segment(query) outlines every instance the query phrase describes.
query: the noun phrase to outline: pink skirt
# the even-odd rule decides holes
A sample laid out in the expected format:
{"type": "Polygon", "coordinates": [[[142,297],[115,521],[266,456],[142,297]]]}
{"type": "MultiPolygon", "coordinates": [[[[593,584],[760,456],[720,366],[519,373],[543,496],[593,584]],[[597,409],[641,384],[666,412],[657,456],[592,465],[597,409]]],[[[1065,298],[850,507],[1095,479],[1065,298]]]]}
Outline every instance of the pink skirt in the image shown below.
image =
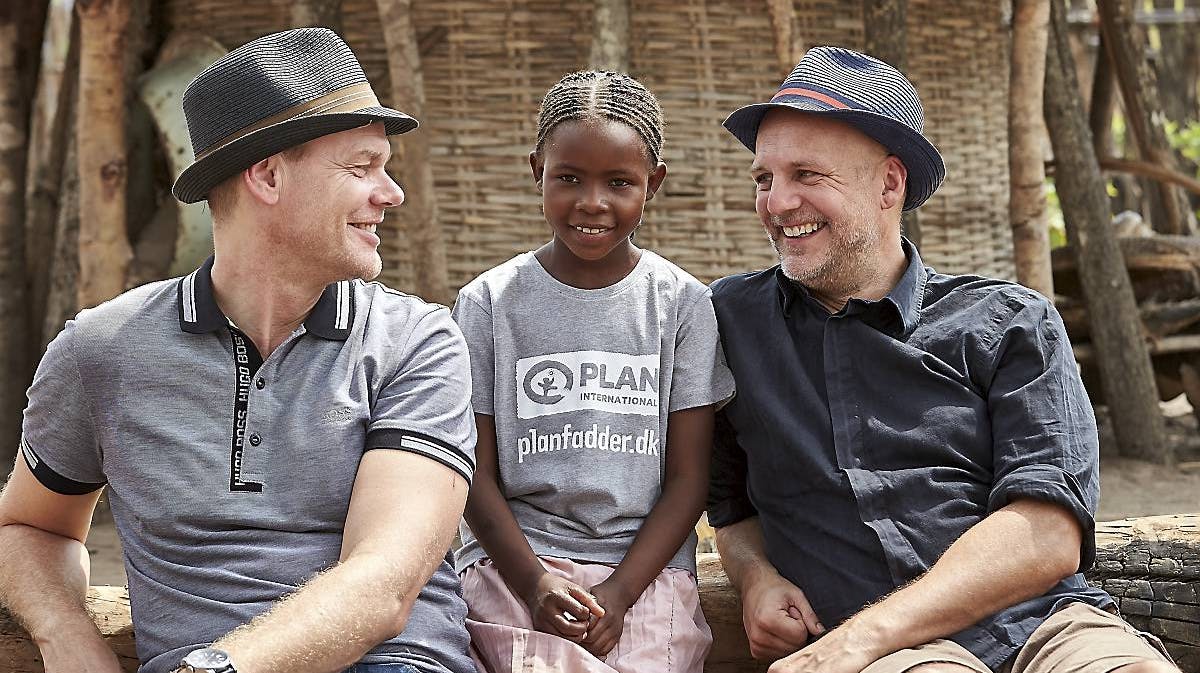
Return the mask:
{"type": "MultiPolygon", "coordinates": [[[[489,559],[484,559],[464,571],[462,578],[464,597],[468,606],[466,625],[472,639],[472,655],[482,673],[700,673],[712,642],[711,633],[701,611],[696,581],[690,572],[680,569],[665,569],[626,613],[621,637],[614,648],[601,660],[574,642],[534,629],[527,607],[510,590],[489,559]]],[[[583,564],[560,558],[542,557],[541,561],[549,572],[566,578],[584,587],[590,587],[606,579],[615,569],[604,564],[583,564]]]]}

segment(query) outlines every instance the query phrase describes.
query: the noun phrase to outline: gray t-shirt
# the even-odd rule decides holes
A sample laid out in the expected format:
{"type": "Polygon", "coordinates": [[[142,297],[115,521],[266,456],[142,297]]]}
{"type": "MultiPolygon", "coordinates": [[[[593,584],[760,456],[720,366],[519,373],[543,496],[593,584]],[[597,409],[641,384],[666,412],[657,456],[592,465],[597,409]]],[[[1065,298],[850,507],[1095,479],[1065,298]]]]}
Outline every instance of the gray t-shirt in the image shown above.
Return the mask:
{"type": "MultiPolygon", "coordinates": [[[[160,673],[176,667],[186,652],[205,645],[270,608],[279,598],[338,561],[349,498],[363,452],[377,448],[412,451],[447,465],[469,480],[474,467],[474,425],[469,402],[469,364],[461,333],[444,308],[361,281],[331,284],[303,325],[258,366],[253,344],[230,325],[214,303],[208,265],[187,277],[143,286],[80,315],[51,343],[30,389],[21,449],[36,477],[58,493],[85,493],[106,484],[124,553],[138,654],[145,673],[160,673]]],[[[445,561],[420,593],[403,633],[370,650],[364,663],[408,663],[423,672],[472,673],[459,581],[445,561]]]]}
{"type": "MultiPolygon", "coordinates": [[[[527,252],[481,275],[461,290],[452,313],[466,336],[471,356],[474,412],[495,417],[500,481],[508,504],[536,554],[590,562],[619,563],[660,495],[665,468],[669,412],[722,402],[733,394],[733,382],[721,351],[709,289],[680,268],[646,249],[633,271],[615,285],[590,291],[571,287],[556,280],[527,252]]],[[[487,555],[464,522],[460,529],[463,545],[455,556],[459,572],[487,555]]],[[[695,572],[695,538],[692,534],[668,565],[695,572]]]]}

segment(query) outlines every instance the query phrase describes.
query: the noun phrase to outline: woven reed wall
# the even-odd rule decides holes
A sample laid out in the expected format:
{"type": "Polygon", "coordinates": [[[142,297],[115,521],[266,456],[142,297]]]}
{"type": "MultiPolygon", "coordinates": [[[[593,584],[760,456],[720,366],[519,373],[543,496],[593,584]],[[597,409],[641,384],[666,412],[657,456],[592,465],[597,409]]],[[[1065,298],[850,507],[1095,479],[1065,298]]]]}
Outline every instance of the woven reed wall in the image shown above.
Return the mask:
{"type": "MultiPolygon", "coordinates": [[[[544,241],[547,235],[526,159],[535,135],[535,116],[541,94],[563,74],[586,66],[592,31],[591,4],[561,0],[448,0],[416,4],[415,23],[420,36],[439,31],[422,56],[427,106],[420,132],[428,134],[433,151],[438,216],[444,231],[451,286],[456,289],[482,271],[544,241]]],[[[784,74],[776,56],[770,17],[764,0],[631,0],[631,72],[661,97],[668,125],[665,158],[670,169],[664,191],[649,204],[638,242],[661,253],[705,280],[774,263],[753,211],[753,191],[746,171],[752,156],[718,125],[725,115],[743,103],[768,99],[784,74]]],[[[941,189],[920,211],[923,257],[942,271],[1013,277],[1012,248],[1007,215],[1007,32],[998,1],[909,0],[909,73],[926,103],[926,131],[945,156],[949,177],[941,189]]],[[[217,0],[168,0],[167,17],[172,28],[205,32],[230,47],[287,25],[289,0],[262,0],[254,4],[217,0]]],[[[846,0],[795,0],[795,39],[803,45],[834,44],[862,48],[862,21],[859,3],[846,0]]],[[[373,0],[344,0],[343,31],[382,98],[389,99],[386,59],[373,0]]],[[[389,215],[383,233],[384,281],[399,288],[412,288],[403,208],[389,215]]]]}

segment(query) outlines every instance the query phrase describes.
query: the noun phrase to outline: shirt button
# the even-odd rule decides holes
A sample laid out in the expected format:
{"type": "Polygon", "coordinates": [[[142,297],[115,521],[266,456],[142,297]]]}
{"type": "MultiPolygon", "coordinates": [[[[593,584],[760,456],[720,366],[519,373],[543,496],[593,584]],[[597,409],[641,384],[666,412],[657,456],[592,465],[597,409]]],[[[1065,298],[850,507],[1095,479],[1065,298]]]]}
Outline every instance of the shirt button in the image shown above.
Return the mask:
{"type": "Polygon", "coordinates": [[[252,433],[249,438],[249,443],[253,446],[259,446],[261,442],[261,438],[258,433],[252,433]]]}
{"type": "Polygon", "coordinates": [[[260,390],[264,389],[266,385],[266,380],[262,377],[258,377],[255,383],[256,388],[260,390]]]}

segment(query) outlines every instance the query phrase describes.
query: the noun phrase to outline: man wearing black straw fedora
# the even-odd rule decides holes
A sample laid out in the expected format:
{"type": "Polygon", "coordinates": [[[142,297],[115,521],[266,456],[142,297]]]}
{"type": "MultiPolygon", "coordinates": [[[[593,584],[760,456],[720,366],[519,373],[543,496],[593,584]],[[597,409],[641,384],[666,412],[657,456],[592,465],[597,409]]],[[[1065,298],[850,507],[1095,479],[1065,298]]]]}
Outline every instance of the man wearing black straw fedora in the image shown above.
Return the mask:
{"type": "Polygon", "coordinates": [[[770,101],[739,108],[723,124],[751,153],[757,213],[781,263],[766,271],[731,276],[713,284],[713,299],[727,359],[739,393],[719,414],[708,511],[725,569],[742,598],[745,627],[754,657],[772,660],[771,673],[992,673],[1143,673],[1176,671],[1153,637],[1133,629],[1114,614],[1112,598],[1082,578],[1095,553],[1093,513],[1098,500],[1097,431],[1060,316],[1043,296],[1007,281],[936,273],[901,234],[901,212],[917,208],[934,193],[946,174],[939,151],[922,135],[923,111],[916,90],[898,71],[877,59],[845,49],[822,46],[808,51],[770,101]]]}
{"type": "Polygon", "coordinates": [[[207,199],[213,214],[215,255],[187,277],[148,284],[79,314],[48,347],[29,393],[18,462],[0,501],[0,598],[30,631],[50,672],[117,673],[121,668],[82,606],[89,576],[85,540],[92,511],[105,485],[123,549],[141,672],[472,673],[460,586],[446,556],[463,508],[474,465],[469,363],[463,338],[446,309],[369,282],[381,269],[376,230],[387,209],[401,205],[404,193],[383,170],[390,153],[388,136],[413,130],[418,122],[379,103],[352,52],[333,31],[313,28],[267,35],[234,50],[199,74],[184,93],[183,104],[196,157],[172,189],[184,203],[207,199]]]}

